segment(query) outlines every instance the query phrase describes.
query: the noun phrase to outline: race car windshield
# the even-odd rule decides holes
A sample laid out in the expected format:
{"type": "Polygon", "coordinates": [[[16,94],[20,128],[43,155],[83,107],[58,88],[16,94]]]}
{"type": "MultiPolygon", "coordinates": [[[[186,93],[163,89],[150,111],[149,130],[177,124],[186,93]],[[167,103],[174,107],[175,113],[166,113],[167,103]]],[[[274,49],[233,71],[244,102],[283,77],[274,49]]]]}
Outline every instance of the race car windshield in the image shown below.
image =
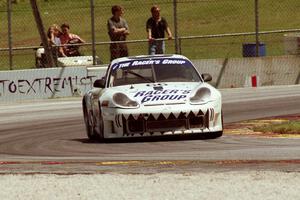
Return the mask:
{"type": "Polygon", "coordinates": [[[136,76],[140,78],[145,80],[146,81],[150,82],[154,82],[154,80],[149,78],[150,77],[145,77],[130,70],[124,70],[125,73],[128,73],[136,76]]]}
{"type": "Polygon", "coordinates": [[[154,69],[156,77],[156,82],[197,82],[201,81],[198,74],[192,65],[172,64],[167,64],[163,65],[154,65],[154,69]]]}
{"type": "Polygon", "coordinates": [[[144,67],[137,66],[128,68],[126,67],[117,69],[113,71],[111,76],[110,79],[110,86],[116,86],[133,84],[144,83],[154,82],[153,70],[152,69],[150,65],[148,66],[142,66],[144,67]]]}
{"type": "Polygon", "coordinates": [[[201,80],[198,74],[193,66],[189,61],[181,59],[166,59],[162,60],[151,60],[133,61],[129,61],[125,63],[119,63],[116,65],[112,66],[111,74],[110,79],[110,86],[116,86],[134,84],[154,82],[200,82],[201,80]]]}

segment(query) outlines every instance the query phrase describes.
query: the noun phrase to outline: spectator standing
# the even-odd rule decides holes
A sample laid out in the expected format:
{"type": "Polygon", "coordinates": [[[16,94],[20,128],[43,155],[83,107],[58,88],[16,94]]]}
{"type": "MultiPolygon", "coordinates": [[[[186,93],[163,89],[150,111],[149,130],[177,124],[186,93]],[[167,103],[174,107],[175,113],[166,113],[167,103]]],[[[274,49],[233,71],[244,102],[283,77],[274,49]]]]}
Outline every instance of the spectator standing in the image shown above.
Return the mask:
{"type": "Polygon", "coordinates": [[[165,42],[162,40],[155,40],[157,39],[161,39],[165,38],[165,31],[168,35],[168,39],[173,39],[172,34],[167,22],[165,18],[160,16],[160,8],[156,5],[154,5],[151,9],[152,18],[151,16],[147,21],[146,26],[146,30],[148,34],[149,48],[149,53],[150,55],[159,54],[164,54],[165,52],[165,42]]]}
{"type": "MultiPolygon", "coordinates": [[[[67,24],[65,23],[61,25],[61,29],[62,33],[60,36],[61,43],[62,45],[67,44],[73,44],[84,43],[86,42],[77,35],[72,33],[70,33],[70,26],[67,24]]],[[[79,46],[75,45],[73,46],[64,46],[63,49],[65,55],[68,56],[80,56],[80,54],[78,50],[79,48],[79,46]]]]}
{"type": "Polygon", "coordinates": [[[114,59],[121,57],[126,57],[129,55],[128,52],[128,48],[126,43],[124,42],[117,42],[120,41],[125,41],[127,36],[129,33],[129,29],[128,25],[126,21],[122,16],[124,12],[124,10],[121,6],[117,5],[115,5],[111,7],[112,17],[108,20],[107,24],[108,28],[108,33],[111,41],[117,43],[111,43],[110,45],[111,61],[114,59]]]}

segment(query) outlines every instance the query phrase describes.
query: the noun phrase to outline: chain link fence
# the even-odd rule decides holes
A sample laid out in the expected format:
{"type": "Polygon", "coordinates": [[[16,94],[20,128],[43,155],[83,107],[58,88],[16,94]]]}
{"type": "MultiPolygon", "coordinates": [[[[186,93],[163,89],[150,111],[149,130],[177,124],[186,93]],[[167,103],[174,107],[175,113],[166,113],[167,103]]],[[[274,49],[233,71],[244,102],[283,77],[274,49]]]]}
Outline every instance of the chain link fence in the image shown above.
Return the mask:
{"type": "MultiPolygon", "coordinates": [[[[107,27],[107,21],[111,16],[111,7],[116,4],[124,7],[125,12],[123,16],[127,21],[130,31],[127,41],[130,55],[148,54],[148,45],[146,29],[146,21],[151,15],[150,8],[154,5],[160,5],[161,15],[167,20],[175,39],[166,41],[166,53],[180,53],[192,59],[236,57],[243,57],[243,44],[254,44],[258,42],[264,44],[265,55],[270,56],[285,54],[285,33],[300,31],[300,0],[283,0],[279,1],[267,0],[158,0],[154,1],[148,0],[142,1],[134,0],[118,1],[96,0],[37,0],[45,31],[50,25],[68,23],[70,27],[70,31],[78,35],[86,41],[85,45],[80,47],[80,52],[84,55],[93,55],[92,41],[91,2],[94,2],[95,52],[101,63],[109,63],[110,55],[109,46],[110,42],[107,27]]],[[[30,0],[0,0],[0,17],[1,21],[0,38],[0,70],[35,68],[35,57],[36,49],[40,46],[41,41],[30,4],[30,0]],[[11,1],[11,7],[8,6],[11,1]]]]}

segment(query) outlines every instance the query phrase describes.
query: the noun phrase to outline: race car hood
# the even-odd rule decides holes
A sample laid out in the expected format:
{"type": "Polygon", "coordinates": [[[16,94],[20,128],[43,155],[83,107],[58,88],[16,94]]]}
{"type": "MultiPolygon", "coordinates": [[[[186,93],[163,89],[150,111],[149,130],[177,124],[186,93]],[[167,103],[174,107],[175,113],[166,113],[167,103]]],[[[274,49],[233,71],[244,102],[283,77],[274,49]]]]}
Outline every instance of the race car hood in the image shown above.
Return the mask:
{"type": "Polygon", "coordinates": [[[206,86],[209,87],[207,83],[191,82],[168,82],[164,83],[154,83],[138,84],[122,86],[114,87],[110,89],[113,91],[110,91],[112,95],[119,92],[125,94],[131,99],[137,101],[141,105],[149,105],[172,104],[180,104],[185,103],[193,92],[200,87],[206,86]]]}

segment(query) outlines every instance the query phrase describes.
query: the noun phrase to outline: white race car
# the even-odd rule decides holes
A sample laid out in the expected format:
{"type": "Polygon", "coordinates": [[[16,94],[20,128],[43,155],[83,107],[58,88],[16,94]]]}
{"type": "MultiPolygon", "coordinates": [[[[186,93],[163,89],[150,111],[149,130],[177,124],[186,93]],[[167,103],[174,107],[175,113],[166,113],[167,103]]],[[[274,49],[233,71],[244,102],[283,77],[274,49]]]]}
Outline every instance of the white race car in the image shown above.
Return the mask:
{"type": "Polygon", "coordinates": [[[112,61],[107,70],[104,78],[94,81],[94,88],[86,93],[83,98],[82,102],[84,118],[88,137],[92,140],[101,140],[107,138],[136,137],[155,136],[184,134],[205,134],[210,138],[220,137],[223,132],[223,123],[221,95],[219,91],[206,82],[210,81],[213,78],[208,74],[199,74],[189,59],[181,55],[156,55],[154,56],[140,56],[119,58],[112,61]]]}

